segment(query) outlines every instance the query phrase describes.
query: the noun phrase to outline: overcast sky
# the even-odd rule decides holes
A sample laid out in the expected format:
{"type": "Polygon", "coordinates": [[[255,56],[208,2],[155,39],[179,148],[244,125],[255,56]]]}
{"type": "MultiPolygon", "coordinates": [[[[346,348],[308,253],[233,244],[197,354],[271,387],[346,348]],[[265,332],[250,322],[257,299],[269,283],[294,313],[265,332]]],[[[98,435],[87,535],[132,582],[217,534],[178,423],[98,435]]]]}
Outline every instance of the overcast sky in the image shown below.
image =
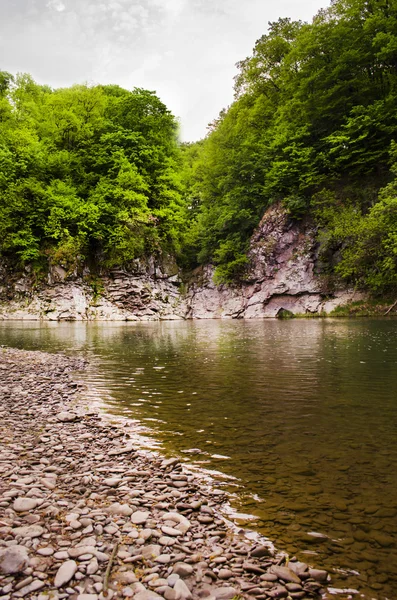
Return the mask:
{"type": "Polygon", "coordinates": [[[235,63],[249,55],[256,41],[267,29],[267,23],[286,16],[307,21],[321,8],[329,5],[329,0],[61,0],[0,0],[0,70],[31,73],[36,81],[56,87],[85,82],[92,83],[116,83],[126,88],[141,87],[155,91],[171,111],[180,119],[182,140],[192,141],[205,137],[206,127],[233,99],[233,78],[237,72],[235,63]]]}

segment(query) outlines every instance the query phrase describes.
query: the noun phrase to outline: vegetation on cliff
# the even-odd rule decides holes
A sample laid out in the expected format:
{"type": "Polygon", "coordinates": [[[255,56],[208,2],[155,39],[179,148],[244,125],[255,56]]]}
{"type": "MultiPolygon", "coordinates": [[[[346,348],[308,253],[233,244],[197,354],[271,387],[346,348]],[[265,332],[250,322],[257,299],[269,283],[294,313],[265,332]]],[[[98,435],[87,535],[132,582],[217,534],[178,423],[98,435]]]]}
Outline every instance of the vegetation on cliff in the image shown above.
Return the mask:
{"type": "Polygon", "coordinates": [[[37,84],[27,75],[0,74],[0,253],[24,264],[61,263],[70,268],[83,261],[109,266],[128,263],[138,256],[166,251],[178,256],[181,265],[190,268],[208,262],[215,263],[218,282],[244,278],[250,237],[269,204],[282,201],[292,219],[314,218],[319,230],[320,253],[325,272],[380,293],[392,293],[397,286],[397,0],[333,0],[329,8],[320,11],[310,24],[284,18],[269,24],[268,32],[256,42],[252,55],[238,63],[234,103],[211,124],[207,138],[194,144],[178,145],[176,120],[154,93],[139,89],[128,91],[116,86],[79,86],[55,90],[37,84]]]}
{"type": "Polygon", "coordinates": [[[319,225],[322,257],[330,272],[377,291],[389,290],[397,286],[397,211],[396,184],[392,182],[397,158],[393,143],[397,136],[397,2],[393,0],[334,0],[329,8],[318,13],[310,24],[283,19],[270,24],[268,32],[257,41],[251,56],[239,63],[239,71],[235,81],[235,102],[214,122],[205,142],[187,149],[187,155],[196,154],[194,169],[190,169],[191,177],[190,193],[195,223],[190,233],[190,251],[198,263],[209,260],[217,264],[218,278],[227,280],[244,274],[249,238],[265,209],[276,201],[282,201],[294,219],[299,219],[309,214],[319,225]]]}

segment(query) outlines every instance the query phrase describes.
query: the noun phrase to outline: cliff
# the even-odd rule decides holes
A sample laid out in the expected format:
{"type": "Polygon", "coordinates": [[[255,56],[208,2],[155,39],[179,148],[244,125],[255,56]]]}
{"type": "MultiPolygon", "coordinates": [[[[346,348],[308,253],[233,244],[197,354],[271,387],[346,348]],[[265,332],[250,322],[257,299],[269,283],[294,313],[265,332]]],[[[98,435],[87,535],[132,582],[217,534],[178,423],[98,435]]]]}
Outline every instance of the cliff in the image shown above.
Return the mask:
{"type": "Polygon", "coordinates": [[[283,309],[297,314],[329,312],[337,306],[360,299],[364,296],[348,289],[328,290],[319,269],[318,252],[314,229],[310,222],[297,223],[290,221],[283,208],[276,204],[267,211],[251,240],[249,252],[250,266],[244,283],[230,286],[213,284],[213,266],[199,267],[183,285],[181,276],[172,260],[156,262],[152,259],[148,261],[136,261],[131,270],[115,269],[95,278],[87,269],[82,273],[67,273],[61,266],[50,267],[46,280],[37,281],[29,268],[19,274],[11,273],[4,264],[0,268],[0,319],[11,319],[60,321],[65,320],[106,320],[121,321],[220,318],[254,318],[277,317],[283,309]]]}

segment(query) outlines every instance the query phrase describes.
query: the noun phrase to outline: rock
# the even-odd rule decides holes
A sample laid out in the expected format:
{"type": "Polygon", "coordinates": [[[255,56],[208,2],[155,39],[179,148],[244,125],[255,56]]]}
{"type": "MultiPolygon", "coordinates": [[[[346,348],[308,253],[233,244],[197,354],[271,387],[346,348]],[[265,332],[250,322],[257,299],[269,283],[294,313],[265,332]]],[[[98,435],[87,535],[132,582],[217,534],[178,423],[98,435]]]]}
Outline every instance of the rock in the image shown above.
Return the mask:
{"type": "Polygon", "coordinates": [[[73,560],[68,560],[60,566],[56,574],[54,582],[55,587],[59,588],[63,586],[71,580],[74,576],[77,570],[77,563],[73,560]]]}
{"type": "Polygon", "coordinates": [[[167,586],[163,593],[165,600],[177,600],[180,598],[179,597],[176,591],[171,587],[169,587],[167,586]]]}
{"type": "Polygon", "coordinates": [[[24,597],[41,589],[45,586],[44,582],[40,580],[33,580],[32,582],[13,593],[13,598],[17,598],[24,597]]]}
{"type": "Polygon", "coordinates": [[[220,587],[222,588],[217,588],[213,590],[213,595],[215,596],[216,600],[230,600],[235,597],[239,595],[239,593],[237,589],[233,587],[220,587]]]}
{"type": "Polygon", "coordinates": [[[176,528],[180,530],[183,533],[185,533],[190,529],[191,525],[188,519],[182,515],[178,513],[172,512],[168,512],[170,513],[165,513],[162,517],[163,520],[175,521],[173,522],[177,523],[176,528]]]}
{"type": "Polygon", "coordinates": [[[133,512],[133,510],[130,506],[126,504],[114,503],[107,510],[108,514],[116,515],[131,516],[133,512]]]}
{"type": "Polygon", "coordinates": [[[103,481],[103,484],[108,487],[117,487],[121,481],[121,479],[119,478],[108,478],[103,481]]]}
{"type": "Polygon", "coordinates": [[[140,511],[138,510],[131,515],[131,522],[136,525],[143,524],[147,521],[150,515],[150,513],[145,511],[140,511]]]}
{"type": "Polygon", "coordinates": [[[16,536],[20,536],[24,538],[34,538],[39,537],[44,534],[44,530],[41,526],[35,525],[31,525],[29,526],[22,526],[14,528],[10,531],[16,536]]]}
{"type": "Polygon", "coordinates": [[[52,547],[48,546],[49,547],[39,548],[37,551],[38,554],[42,556],[51,556],[54,554],[54,550],[52,547]]]}
{"type": "Polygon", "coordinates": [[[134,572],[132,571],[123,571],[125,572],[120,572],[115,575],[115,579],[120,583],[124,584],[128,584],[136,583],[138,580],[134,572]]]}
{"type": "Polygon", "coordinates": [[[58,421],[65,423],[70,422],[72,422],[78,419],[78,415],[76,413],[65,411],[61,411],[63,412],[58,413],[56,417],[58,421]]]}
{"type": "Polygon", "coordinates": [[[180,536],[181,534],[181,530],[166,526],[162,526],[161,529],[167,536],[180,536]]]}
{"type": "Polygon", "coordinates": [[[288,567],[278,566],[272,566],[269,571],[269,572],[274,574],[280,579],[286,582],[301,584],[301,581],[297,574],[288,567]]]}
{"type": "Polygon", "coordinates": [[[175,573],[172,574],[167,577],[167,582],[168,586],[173,587],[178,579],[179,579],[179,575],[175,573]]]}
{"type": "Polygon", "coordinates": [[[36,499],[30,498],[24,498],[20,497],[22,498],[16,498],[13,505],[13,510],[17,512],[24,512],[32,510],[37,506],[38,502],[36,499]]]}
{"type": "Polygon", "coordinates": [[[91,575],[95,574],[98,570],[99,567],[98,562],[96,558],[93,558],[89,563],[87,566],[87,575],[91,575]]]}
{"type": "Polygon", "coordinates": [[[158,545],[150,544],[152,545],[143,546],[141,550],[141,553],[144,559],[153,559],[158,557],[161,553],[161,547],[158,545]]]}
{"type": "Polygon", "coordinates": [[[220,569],[218,575],[219,579],[225,580],[230,578],[233,577],[233,573],[231,570],[227,569],[220,569]]]}
{"type": "Polygon", "coordinates": [[[174,466],[178,464],[179,463],[179,459],[175,458],[169,458],[171,459],[167,459],[163,460],[162,464],[162,468],[166,468],[170,466],[174,466]]]}
{"type": "Polygon", "coordinates": [[[173,538],[166,536],[161,536],[158,540],[159,544],[163,546],[171,546],[176,543],[176,542],[175,538],[173,538]]]}
{"type": "Polygon", "coordinates": [[[173,569],[173,573],[181,577],[188,577],[193,573],[193,569],[192,565],[186,563],[182,563],[180,562],[175,564],[173,569]]]}
{"type": "Polygon", "coordinates": [[[22,571],[28,566],[29,562],[29,556],[26,548],[23,546],[16,545],[18,546],[11,546],[7,548],[0,550],[0,573],[7,575],[17,573],[22,571]]]}
{"type": "Polygon", "coordinates": [[[267,590],[267,595],[271,598],[284,598],[288,597],[289,594],[287,589],[283,586],[276,586],[270,590],[267,590]]]}
{"type": "Polygon", "coordinates": [[[265,573],[265,570],[258,566],[258,565],[251,563],[246,562],[244,563],[243,564],[243,568],[248,572],[261,575],[265,573]]]}
{"type": "Polygon", "coordinates": [[[144,591],[137,592],[134,596],[134,600],[162,600],[162,596],[161,596],[155,592],[154,591],[145,589],[144,591]]]}
{"type": "Polygon", "coordinates": [[[182,600],[190,600],[192,599],[192,595],[190,590],[182,579],[178,579],[175,584],[173,589],[175,592],[178,598],[182,600]]]}
{"type": "Polygon", "coordinates": [[[290,561],[287,567],[299,576],[303,574],[308,573],[309,568],[307,564],[297,561],[290,561]]]}
{"type": "Polygon", "coordinates": [[[328,578],[328,572],[324,570],[316,569],[309,569],[309,573],[310,577],[319,582],[322,583],[326,582],[328,578]]]}
{"type": "Polygon", "coordinates": [[[260,558],[266,556],[272,556],[272,554],[271,549],[266,546],[262,545],[260,545],[253,549],[249,554],[253,557],[260,558]]]}

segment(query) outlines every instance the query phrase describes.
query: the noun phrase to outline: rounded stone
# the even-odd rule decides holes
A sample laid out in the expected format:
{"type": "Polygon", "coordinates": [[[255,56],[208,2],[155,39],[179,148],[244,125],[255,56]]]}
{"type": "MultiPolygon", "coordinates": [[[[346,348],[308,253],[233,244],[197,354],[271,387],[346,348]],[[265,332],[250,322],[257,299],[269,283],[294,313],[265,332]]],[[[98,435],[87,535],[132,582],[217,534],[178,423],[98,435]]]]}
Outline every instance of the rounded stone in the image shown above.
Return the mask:
{"type": "Polygon", "coordinates": [[[22,571],[28,566],[29,562],[29,558],[28,553],[25,547],[17,545],[19,546],[12,546],[0,551],[0,573],[7,575],[17,573],[22,571]]]}
{"type": "Polygon", "coordinates": [[[77,570],[77,563],[73,560],[69,560],[62,564],[58,570],[54,581],[54,585],[58,588],[63,586],[71,580],[75,574],[77,570]]]}

